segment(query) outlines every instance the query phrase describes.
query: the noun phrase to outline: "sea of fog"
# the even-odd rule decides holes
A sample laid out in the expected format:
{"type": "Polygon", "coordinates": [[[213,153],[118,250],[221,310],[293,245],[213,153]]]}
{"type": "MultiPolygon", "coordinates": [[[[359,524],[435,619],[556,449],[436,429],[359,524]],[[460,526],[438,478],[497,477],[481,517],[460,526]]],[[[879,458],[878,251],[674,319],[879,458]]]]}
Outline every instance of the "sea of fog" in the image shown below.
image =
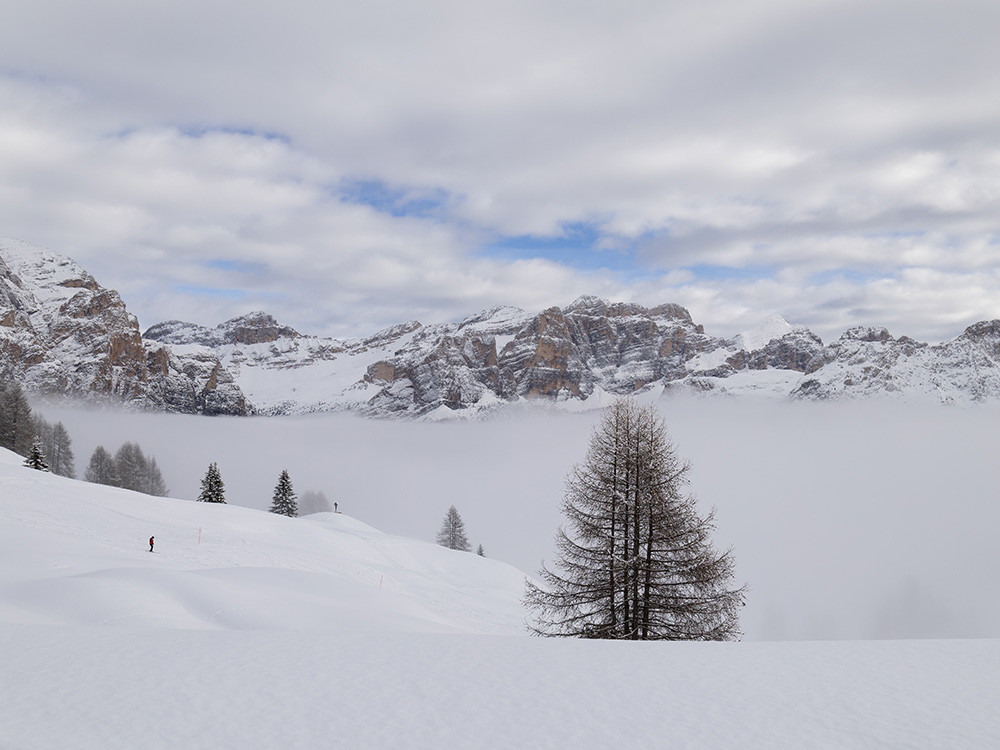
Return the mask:
{"type": "MultiPolygon", "coordinates": [[[[691,487],[703,512],[716,507],[716,544],[734,549],[739,583],[750,585],[743,623],[747,640],[1000,637],[1000,604],[994,594],[1000,566],[1000,547],[995,542],[1000,510],[996,463],[997,410],[880,404],[795,404],[728,400],[659,400],[658,404],[679,454],[692,463],[691,487]]],[[[433,541],[448,506],[454,504],[463,516],[472,546],[483,544],[486,554],[533,573],[543,560],[551,560],[565,476],[584,457],[599,411],[574,414],[517,410],[483,421],[428,422],[366,420],[342,414],[276,418],[227,418],[116,412],[41,405],[36,408],[50,421],[63,421],[71,435],[80,477],[98,443],[113,452],[125,440],[135,441],[157,460],[173,497],[194,498],[210,461],[219,463],[228,502],[265,510],[282,469],[288,469],[297,492],[321,491],[349,514],[384,531],[433,541]]]]}

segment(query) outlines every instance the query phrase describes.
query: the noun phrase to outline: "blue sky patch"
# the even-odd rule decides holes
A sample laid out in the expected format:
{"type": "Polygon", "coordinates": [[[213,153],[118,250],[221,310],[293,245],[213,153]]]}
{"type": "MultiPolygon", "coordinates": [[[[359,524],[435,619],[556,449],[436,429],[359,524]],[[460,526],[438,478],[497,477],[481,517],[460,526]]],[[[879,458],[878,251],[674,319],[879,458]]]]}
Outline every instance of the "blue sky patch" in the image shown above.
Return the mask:
{"type": "Polygon", "coordinates": [[[740,281],[745,282],[763,279],[770,279],[774,277],[774,268],[769,266],[755,265],[739,267],[709,264],[697,264],[684,268],[696,276],[699,280],[716,281],[740,281]]]}
{"type": "Polygon", "coordinates": [[[481,253],[491,258],[508,261],[538,258],[547,260],[579,270],[590,271],[605,269],[631,275],[638,272],[633,245],[623,249],[601,248],[601,242],[607,238],[601,231],[599,224],[590,222],[574,222],[562,224],[562,232],[558,235],[513,235],[503,236],[481,248],[481,253]]]}
{"type": "Polygon", "coordinates": [[[197,139],[212,134],[235,135],[262,139],[272,141],[277,141],[287,144],[292,140],[286,135],[275,132],[258,130],[251,128],[243,128],[232,126],[221,126],[190,125],[179,127],[178,131],[184,136],[197,139]]]}
{"type": "Polygon", "coordinates": [[[185,294],[197,296],[238,300],[243,299],[246,295],[245,290],[222,288],[209,286],[181,284],[174,287],[175,291],[185,294]]]}
{"type": "Polygon", "coordinates": [[[238,260],[215,259],[203,262],[207,268],[246,274],[259,274],[266,273],[268,269],[267,265],[263,263],[238,260]]]}
{"type": "Polygon", "coordinates": [[[334,192],[342,202],[369,206],[380,212],[399,218],[404,217],[417,217],[424,218],[436,216],[449,201],[449,192],[438,188],[415,188],[393,187],[380,180],[356,180],[344,179],[334,188],[334,192]]]}

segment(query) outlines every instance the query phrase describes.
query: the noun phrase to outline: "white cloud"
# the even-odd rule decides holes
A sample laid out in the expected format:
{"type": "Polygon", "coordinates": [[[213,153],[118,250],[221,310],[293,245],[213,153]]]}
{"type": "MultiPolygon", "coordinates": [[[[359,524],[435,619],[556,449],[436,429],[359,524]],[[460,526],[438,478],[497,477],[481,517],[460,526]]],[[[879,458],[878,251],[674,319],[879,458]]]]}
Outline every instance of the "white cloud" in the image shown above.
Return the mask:
{"type": "Polygon", "coordinates": [[[651,301],[691,301],[705,325],[735,326],[742,317],[777,312],[826,329],[863,312],[919,338],[974,321],[958,313],[995,318],[999,188],[1000,54],[1000,7],[977,2],[944,5],[844,0],[807,4],[777,1],[602,5],[458,2],[336,4],[191,2],[139,6],[114,0],[89,3],[16,1],[6,7],[0,45],[0,233],[42,243],[76,257],[105,283],[118,287],[146,325],[169,316],[208,322],[262,306],[292,325],[317,332],[362,333],[401,318],[445,319],[501,302],[542,308],[587,292],[651,301]],[[554,235],[580,221],[600,228],[597,247],[637,248],[637,266],[626,274],[584,271],[594,263],[504,261],[481,253],[497,236],[554,235]],[[424,216],[398,216],[338,200],[336,189],[364,179],[422,198],[440,196],[440,205],[424,216]],[[749,272],[724,283],[701,276],[678,286],[676,273],[703,266],[768,269],[769,281],[749,272]],[[244,297],[185,295],[175,287],[201,285],[246,290],[244,297]],[[206,261],[246,260],[255,271],[206,274],[206,261]],[[887,278],[909,290],[903,295],[876,293],[873,279],[887,278]],[[966,302],[934,290],[959,288],[974,283],[966,302]],[[920,268],[938,275],[933,288],[912,280],[920,268]]]}

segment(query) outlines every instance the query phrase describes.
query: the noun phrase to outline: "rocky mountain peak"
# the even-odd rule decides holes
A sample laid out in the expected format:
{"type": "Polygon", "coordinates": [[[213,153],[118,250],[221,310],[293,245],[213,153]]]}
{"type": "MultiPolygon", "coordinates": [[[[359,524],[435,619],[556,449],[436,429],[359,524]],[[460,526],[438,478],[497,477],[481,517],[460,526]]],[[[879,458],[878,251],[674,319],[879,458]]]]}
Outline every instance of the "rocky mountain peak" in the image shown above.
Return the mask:
{"type": "Polygon", "coordinates": [[[840,340],[845,342],[850,341],[854,341],[872,343],[876,342],[881,343],[891,342],[895,340],[886,328],[875,326],[856,326],[848,329],[841,335],[840,340]]]}
{"type": "Polygon", "coordinates": [[[255,344],[272,342],[282,338],[298,339],[301,335],[290,327],[281,325],[270,315],[264,312],[256,311],[228,320],[212,329],[188,322],[173,320],[151,326],[143,335],[145,339],[173,345],[196,344],[212,347],[227,344],[255,344]]]}
{"type": "Polygon", "coordinates": [[[531,316],[520,308],[509,306],[498,306],[467,317],[458,324],[458,331],[475,331],[479,333],[491,333],[497,335],[509,334],[513,330],[524,324],[531,316]]]}
{"type": "Polygon", "coordinates": [[[241,344],[255,344],[272,342],[282,338],[297,338],[301,335],[291,327],[281,325],[270,315],[261,311],[255,311],[229,320],[219,325],[216,330],[224,343],[241,344]]]}
{"type": "Polygon", "coordinates": [[[212,401],[215,413],[247,413],[247,407],[237,386],[210,371],[219,366],[218,358],[208,351],[201,385],[196,387],[197,377],[174,358],[149,351],[140,334],[137,318],[130,314],[117,291],[102,287],[89,273],[67,257],[23,242],[0,240],[0,374],[20,381],[31,393],[67,396],[93,401],[111,401],[185,411],[206,411],[198,407],[198,398],[177,401],[177,389],[165,385],[172,373],[180,372],[186,390],[200,390],[202,404],[212,401]]]}

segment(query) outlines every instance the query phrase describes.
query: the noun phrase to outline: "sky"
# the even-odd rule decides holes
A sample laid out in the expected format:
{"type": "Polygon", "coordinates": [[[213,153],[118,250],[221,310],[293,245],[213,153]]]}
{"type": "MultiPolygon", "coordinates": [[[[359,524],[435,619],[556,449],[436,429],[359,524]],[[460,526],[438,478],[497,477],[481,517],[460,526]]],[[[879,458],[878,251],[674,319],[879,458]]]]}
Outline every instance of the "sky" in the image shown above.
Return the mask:
{"type": "Polygon", "coordinates": [[[970,323],[1000,317],[1000,22],[1000,5],[984,0],[915,3],[892,0],[724,0],[618,3],[424,0],[420,3],[192,0],[164,2],[11,0],[0,26],[0,233],[70,255],[105,285],[119,290],[143,328],[170,318],[210,325],[259,308],[306,334],[356,337],[404,320],[444,323],[501,303],[536,311],[588,294],[645,304],[680,303],[713,335],[732,335],[775,313],[833,340],[850,325],[886,325],[892,333],[933,342],[955,337],[970,323]]]}

